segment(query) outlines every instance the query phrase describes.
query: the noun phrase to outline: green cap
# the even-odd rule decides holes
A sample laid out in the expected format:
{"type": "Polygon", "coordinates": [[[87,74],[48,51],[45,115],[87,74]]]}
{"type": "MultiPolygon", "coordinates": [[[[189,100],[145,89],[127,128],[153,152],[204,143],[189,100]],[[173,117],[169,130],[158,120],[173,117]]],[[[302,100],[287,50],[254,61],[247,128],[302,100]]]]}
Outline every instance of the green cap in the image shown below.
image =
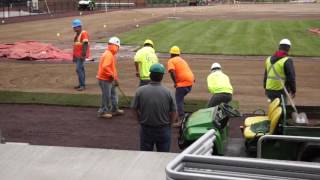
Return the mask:
{"type": "Polygon", "coordinates": [[[153,64],[150,68],[150,72],[159,73],[165,74],[163,73],[165,73],[165,69],[163,65],[159,63],[155,63],[157,64],[153,64]]]}

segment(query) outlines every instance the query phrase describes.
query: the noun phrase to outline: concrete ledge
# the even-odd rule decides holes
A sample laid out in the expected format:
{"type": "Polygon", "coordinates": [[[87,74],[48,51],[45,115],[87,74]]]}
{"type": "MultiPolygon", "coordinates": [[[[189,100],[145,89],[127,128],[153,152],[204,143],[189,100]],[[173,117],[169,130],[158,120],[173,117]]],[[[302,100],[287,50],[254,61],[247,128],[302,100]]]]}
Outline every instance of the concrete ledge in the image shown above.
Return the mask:
{"type": "Polygon", "coordinates": [[[133,180],[161,180],[165,179],[165,167],[178,154],[170,153],[144,152],[136,151],[112,150],[104,149],[82,148],[63,147],[43,146],[24,146],[13,144],[0,144],[0,175],[1,179],[19,180],[23,179],[38,180],[53,180],[57,179],[62,180],[110,179],[115,180],[124,180],[128,179],[133,180]]]}

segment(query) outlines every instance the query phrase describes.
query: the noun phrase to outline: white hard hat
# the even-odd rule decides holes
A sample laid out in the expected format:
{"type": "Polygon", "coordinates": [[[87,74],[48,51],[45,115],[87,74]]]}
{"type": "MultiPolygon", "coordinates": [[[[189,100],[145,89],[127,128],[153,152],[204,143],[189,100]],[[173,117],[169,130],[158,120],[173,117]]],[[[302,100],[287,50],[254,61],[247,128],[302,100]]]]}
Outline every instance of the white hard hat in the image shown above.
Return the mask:
{"type": "Polygon", "coordinates": [[[211,70],[214,69],[218,68],[221,69],[221,65],[218,63],[213,63],[211,67],[211,70]]]}
{"type": "Polygon", "coordinates": [[[283,44],[291,46],[291,43],[289,39],[282,39],[279,43],[279,45],[283,44]]]}
{"type": "Polygon", "coordinates": [[[108,42],[108,43],[113,44],[114,44],[120,47],[120,39],[117,37],[111,37],[108,42]]]}

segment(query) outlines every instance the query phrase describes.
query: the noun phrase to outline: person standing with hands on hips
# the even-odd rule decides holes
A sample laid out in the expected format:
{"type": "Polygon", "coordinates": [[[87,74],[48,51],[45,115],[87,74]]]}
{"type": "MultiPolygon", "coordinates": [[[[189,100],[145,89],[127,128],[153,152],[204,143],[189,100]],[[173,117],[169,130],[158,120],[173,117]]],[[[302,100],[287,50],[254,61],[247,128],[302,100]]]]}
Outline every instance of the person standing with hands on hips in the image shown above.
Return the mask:
{"type": "Polygon", "coordinates": [[[73,62],[76,63],[76,71],[78,78],[79,84],[73,88],[77,90],[81,91],[85,90],[85,74],[84,63],[86,58],[90,57],[89,39],[88,34],[86,31],[82,30],[82,24],[80,20],[79,19],[75,19],[74,21],[73,19],[72,25],[73,29],[76,34],[74,38],[73,53],[73,62]]]}
{"type": "Polygon", "coordinates": [[[119,50],[120,46],[120,39],[116,37],[111,37],[108,42],[108,47],[106,51],[104,52],[100,58],[99,63],[98,72],[96,77],[97,77],[102,93],[101,104],[101,106],[98,111],[98,117],[108,118],[112,118],[115,115],[120,115],[125,114],[123,110],[119,109],[118,104],[118,97],[116,91],[116,87],[119,86],[118,79],[118,75],[116,67],[116,57],[115,57],[119,50]]]}

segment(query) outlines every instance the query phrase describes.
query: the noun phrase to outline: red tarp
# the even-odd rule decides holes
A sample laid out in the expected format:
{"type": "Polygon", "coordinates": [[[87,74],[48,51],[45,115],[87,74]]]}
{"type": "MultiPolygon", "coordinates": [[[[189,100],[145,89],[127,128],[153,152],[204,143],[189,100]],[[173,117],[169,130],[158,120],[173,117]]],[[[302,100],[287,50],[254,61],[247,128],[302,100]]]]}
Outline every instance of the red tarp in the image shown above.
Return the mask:
{"type": "Polygon", "coordinates": [[[309,31],[316,34],[320,35],[320,28],[310,28],[309,31]]]}
{"type": "Polygon", "coordinates": [[[32,41],[26,41],[24,42],[17,42],[13,44],[0,44],[0,57],[5,57],[10,59],[27,60],[40,60],[59,61],[72,61],[72,53],[58,49],[58,48],[50,44],[48,44],[32,41]]]}

